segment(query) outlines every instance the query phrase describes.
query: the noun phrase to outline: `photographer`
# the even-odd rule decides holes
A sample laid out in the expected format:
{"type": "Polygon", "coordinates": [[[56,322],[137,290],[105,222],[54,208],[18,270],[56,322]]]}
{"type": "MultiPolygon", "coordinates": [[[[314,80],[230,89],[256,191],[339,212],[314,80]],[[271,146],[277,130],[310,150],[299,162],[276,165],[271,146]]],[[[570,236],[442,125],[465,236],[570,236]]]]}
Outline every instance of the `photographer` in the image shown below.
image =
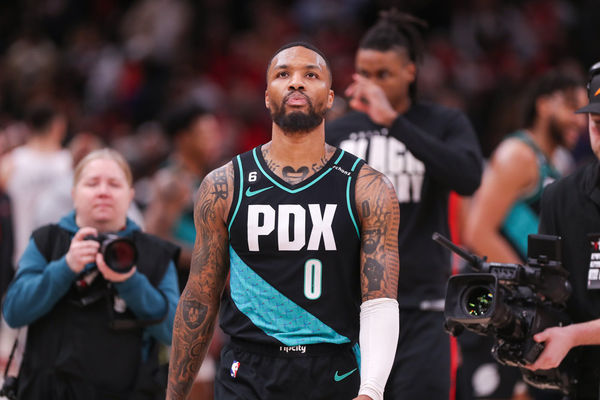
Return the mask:
{"type": "Polygon", "coordinates": [[[600,152],[600,62],[592,66],[588,90],[589,104],[576,112],[581,113],[588,113],[590,141],[596,160],[573,174],[548,186],[543,195],[539,231],[541,233],[561,236],[563,241],[562,259],[564,268],[570,272],[569,279],[573,290],[567,304],[567,310],[574,323],[564,327],[551,327],[534,336],[534,341],[545,343],[545,349],[533,364],[527,367],[533,370],[554,368],[559,365],[570,350],[578,346],[587,346],[576,354],[578,383],[575,392],[570,399],[599,399],[600,366],[600,281],[598,277],[600,228],[600,152]]]}
{"type": "Polygon", "coordinates": [[[12,327],[28,326],[28,335],[19,376],[18,399],[150,399],[164,397],[165,382],[160,382],[158,356],[158,342],[170,345],[173,321],[179,294],[174,263],[179,249],[165,241],[141,232],[139,227],[125,216],[134,195],[130,168],[120,154],[110,149],[102,149],[91,153],[81,160],[75,170],[72,194],[75,210],[61,219],[57,225],[47,225],[35,231],[20,261],[17,276],[7,292],[3,308],[5,320],[12,327]],[[122,238],[128,238],[133,246],[120,247],[110,255],[101,243],[102,235],[112,232],[122,238]],[[122,259],[138,260],[128,272],[115,271],[122,259]]]}

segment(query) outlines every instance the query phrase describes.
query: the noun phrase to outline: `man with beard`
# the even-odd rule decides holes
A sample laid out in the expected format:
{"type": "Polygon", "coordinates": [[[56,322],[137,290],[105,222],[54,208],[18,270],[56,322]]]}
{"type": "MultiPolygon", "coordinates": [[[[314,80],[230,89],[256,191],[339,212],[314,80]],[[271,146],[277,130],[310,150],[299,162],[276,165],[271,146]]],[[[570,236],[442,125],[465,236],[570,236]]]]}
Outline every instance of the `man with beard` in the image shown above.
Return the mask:
{"type": "Polygon", "coordinates": [[[328,124],[326,129],[328,143],[334,144],[364,159],[374,168],[383,172],[395,186],[402,217],[397,240],[402,262],[397,296],[402,324],[392,373],[385,390],[385,399],[415,399],[448,400],[450,388],[450,338],[443,329],[443,312],[446,283],[450,273],[450,252],[430,239],[435,231],[449,237],[448,216],[448,199],[451,189],[463,195],[471,195],[479,185],[482,164],[480,151],[474,131],[465,115],[460,111],[418,100],[416,94],[417,64],[423,52],[422,39],[418,28],[425,23],[412,16],[392,10],[381,14],[379,20],[361,39],[355,60],[357,74],[346,92],[354,111],[328,124]]]}
{"type": "Polygon", "coordinates": [[[334,96],[329,65],[320,51],[309,43],[291,43],[278,50],[268,64],[265,103],[273,119],[271,141],[235,158],[229,163],[207,175],[200,186],[195,206],[196,239],[189,279],[177,308],[169,376],[168,399],[184,399],[209,345],[218,310],[221,328],[232,338],[222,353],[215,384],[215,399],[382,399],[398,336],[398,304],[396,300],[398,268],[397,242],[399,211],[392,184],[382,175],[351,154],[325,143],[323,114],[332,106],[334,96]],[[360,363],[357,352],[360,343],[360,363]]]}
{"type": "MultiPolygon", "coordinates": [[[[573,148],[586,120],[573,112],[585,103],[585,90],[578,79],[555,71],[551,71],[535,80],[525,99],[523,119],[525,128],[510,135],[500,143],[492,155],[484,173],[481,186],[474,197],[466,217],[464,243],[477,253],[493,262],[522,263],[527,262],[527,239],[529,234],[537,232],[542,191],[546,185],[559,178],[559,174],[552,162],[554,152],[559,146],[573,148]]],[[[516,382],[522,377],[518,369],[499,365],[490,354],[492,339],[468,333],[459,336],[463,358],[462,372],[468,377],[472,376],[472,386],[464,389],[473,391],[475,396],[484,394],[496,398],[511,398],[516,382]],[[489,379],[489,373],[497,374],[498,379],[489,379]],[[498,382],[496,386],[489,386],[492,381],[498,382]]],[[[536,392],[536,398],[554,398],[536,392]]]]}
{"type": "Polygon", "coordinates": [[[478,254],[487,256],[489,260],[496,262],[521,263],[527,260],[527,235],[537,232],[540,201],[543,187],[560,177],[552,162],[554,152],[560,146],[571,148],[575,145],[580,132],[585,128],[585,118],[573,112],[585,103],[586,96],[584,87],[577,78],[554,71],[550,71],[536,80],[527,95],[523,115],[524,128],[508,136],[494,151],[485,170],[481,185],[474,197],[466,222],[465,233],[465,243],[478,254]]]}

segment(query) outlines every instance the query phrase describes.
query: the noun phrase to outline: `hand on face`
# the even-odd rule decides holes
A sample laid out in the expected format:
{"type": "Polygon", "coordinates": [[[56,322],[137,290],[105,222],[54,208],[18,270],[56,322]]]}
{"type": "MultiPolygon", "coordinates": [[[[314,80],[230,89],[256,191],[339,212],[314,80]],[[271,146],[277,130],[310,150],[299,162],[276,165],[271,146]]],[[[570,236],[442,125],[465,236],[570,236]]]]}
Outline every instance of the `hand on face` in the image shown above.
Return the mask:
{"type": "Polygon", "coordinates": [[[95,262],[98,252],[100,244],[96,241],[92,240],[86,240],[85,237],[90,236],[96,236],[98,233],[96,229],[91,227],[83,227],[76,232],[70,244],[70,247],[65,257],[67,264],[72,271],[79,274],[84,268],[86,264],[95,262]]]}
{"type": "Polygon", "coordinates": [[[345,90],[345,95],[350,98],[349,106],[355,110],[366,113],[372,121],[380,125],[389,127],[397,117],[398,113],[394,110],[382,88],[368,79],[355,73],[353,76],[354,82],[345,90]]]}
{"type": "Polygon", "coordinates": [[[130,278],[136,271],[136,266],[126,273],[118,273],[108,267],[104,260],[102,253],[97,253],[95,259],[98,269],[103,276],[107,281],[114,282],[122,282],[130,278]]]}

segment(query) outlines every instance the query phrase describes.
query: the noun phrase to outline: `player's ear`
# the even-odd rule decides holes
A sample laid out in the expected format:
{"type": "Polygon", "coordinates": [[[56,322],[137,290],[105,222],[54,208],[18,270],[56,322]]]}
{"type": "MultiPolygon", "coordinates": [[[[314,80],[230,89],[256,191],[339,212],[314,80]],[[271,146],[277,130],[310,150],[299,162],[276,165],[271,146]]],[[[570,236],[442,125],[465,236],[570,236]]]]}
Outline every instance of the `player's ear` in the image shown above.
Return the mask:
{"type": "Polygon", "coordinates": [[[270,109],[270,105],[268,92],[269,91],[265,90],[265,105],[267,109],[270,109]]]}
{"type": "Polygon", "coordinates": [[[334,91],[331,89],[330,89],[328,94],[327,107],[328,110],[332,108],[334,102],[335,96],[334,91]]]}

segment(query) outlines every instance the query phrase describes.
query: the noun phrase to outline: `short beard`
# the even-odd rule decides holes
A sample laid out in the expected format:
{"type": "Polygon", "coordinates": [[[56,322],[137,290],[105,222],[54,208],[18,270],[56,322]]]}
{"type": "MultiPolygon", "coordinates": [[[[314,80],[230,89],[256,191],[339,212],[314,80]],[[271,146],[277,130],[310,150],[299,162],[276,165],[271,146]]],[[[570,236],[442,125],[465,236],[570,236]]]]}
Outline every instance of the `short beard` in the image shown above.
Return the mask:
{"type": "Polygon", "coordinates": [[[311,101],[307,98],[308,105],[309,109],[307,114],[301,111],[294,111],[288,114],[285,113],[285,97],[280,106],[272,106],[271,111],[271,116],[274,123],[280,127],[285,134],[289,134],[306,133],[311,131],[320,125],[324,119],[325,111],[319,112],[316,111],[311,101]]]}
{"type": "Polygon", "coordinates": [[[555,118],[551,117],[548,124],[548,128],[550,136],[553,141],[557,146],[568,147],[564,135],[563,129],[555,118]]]}

